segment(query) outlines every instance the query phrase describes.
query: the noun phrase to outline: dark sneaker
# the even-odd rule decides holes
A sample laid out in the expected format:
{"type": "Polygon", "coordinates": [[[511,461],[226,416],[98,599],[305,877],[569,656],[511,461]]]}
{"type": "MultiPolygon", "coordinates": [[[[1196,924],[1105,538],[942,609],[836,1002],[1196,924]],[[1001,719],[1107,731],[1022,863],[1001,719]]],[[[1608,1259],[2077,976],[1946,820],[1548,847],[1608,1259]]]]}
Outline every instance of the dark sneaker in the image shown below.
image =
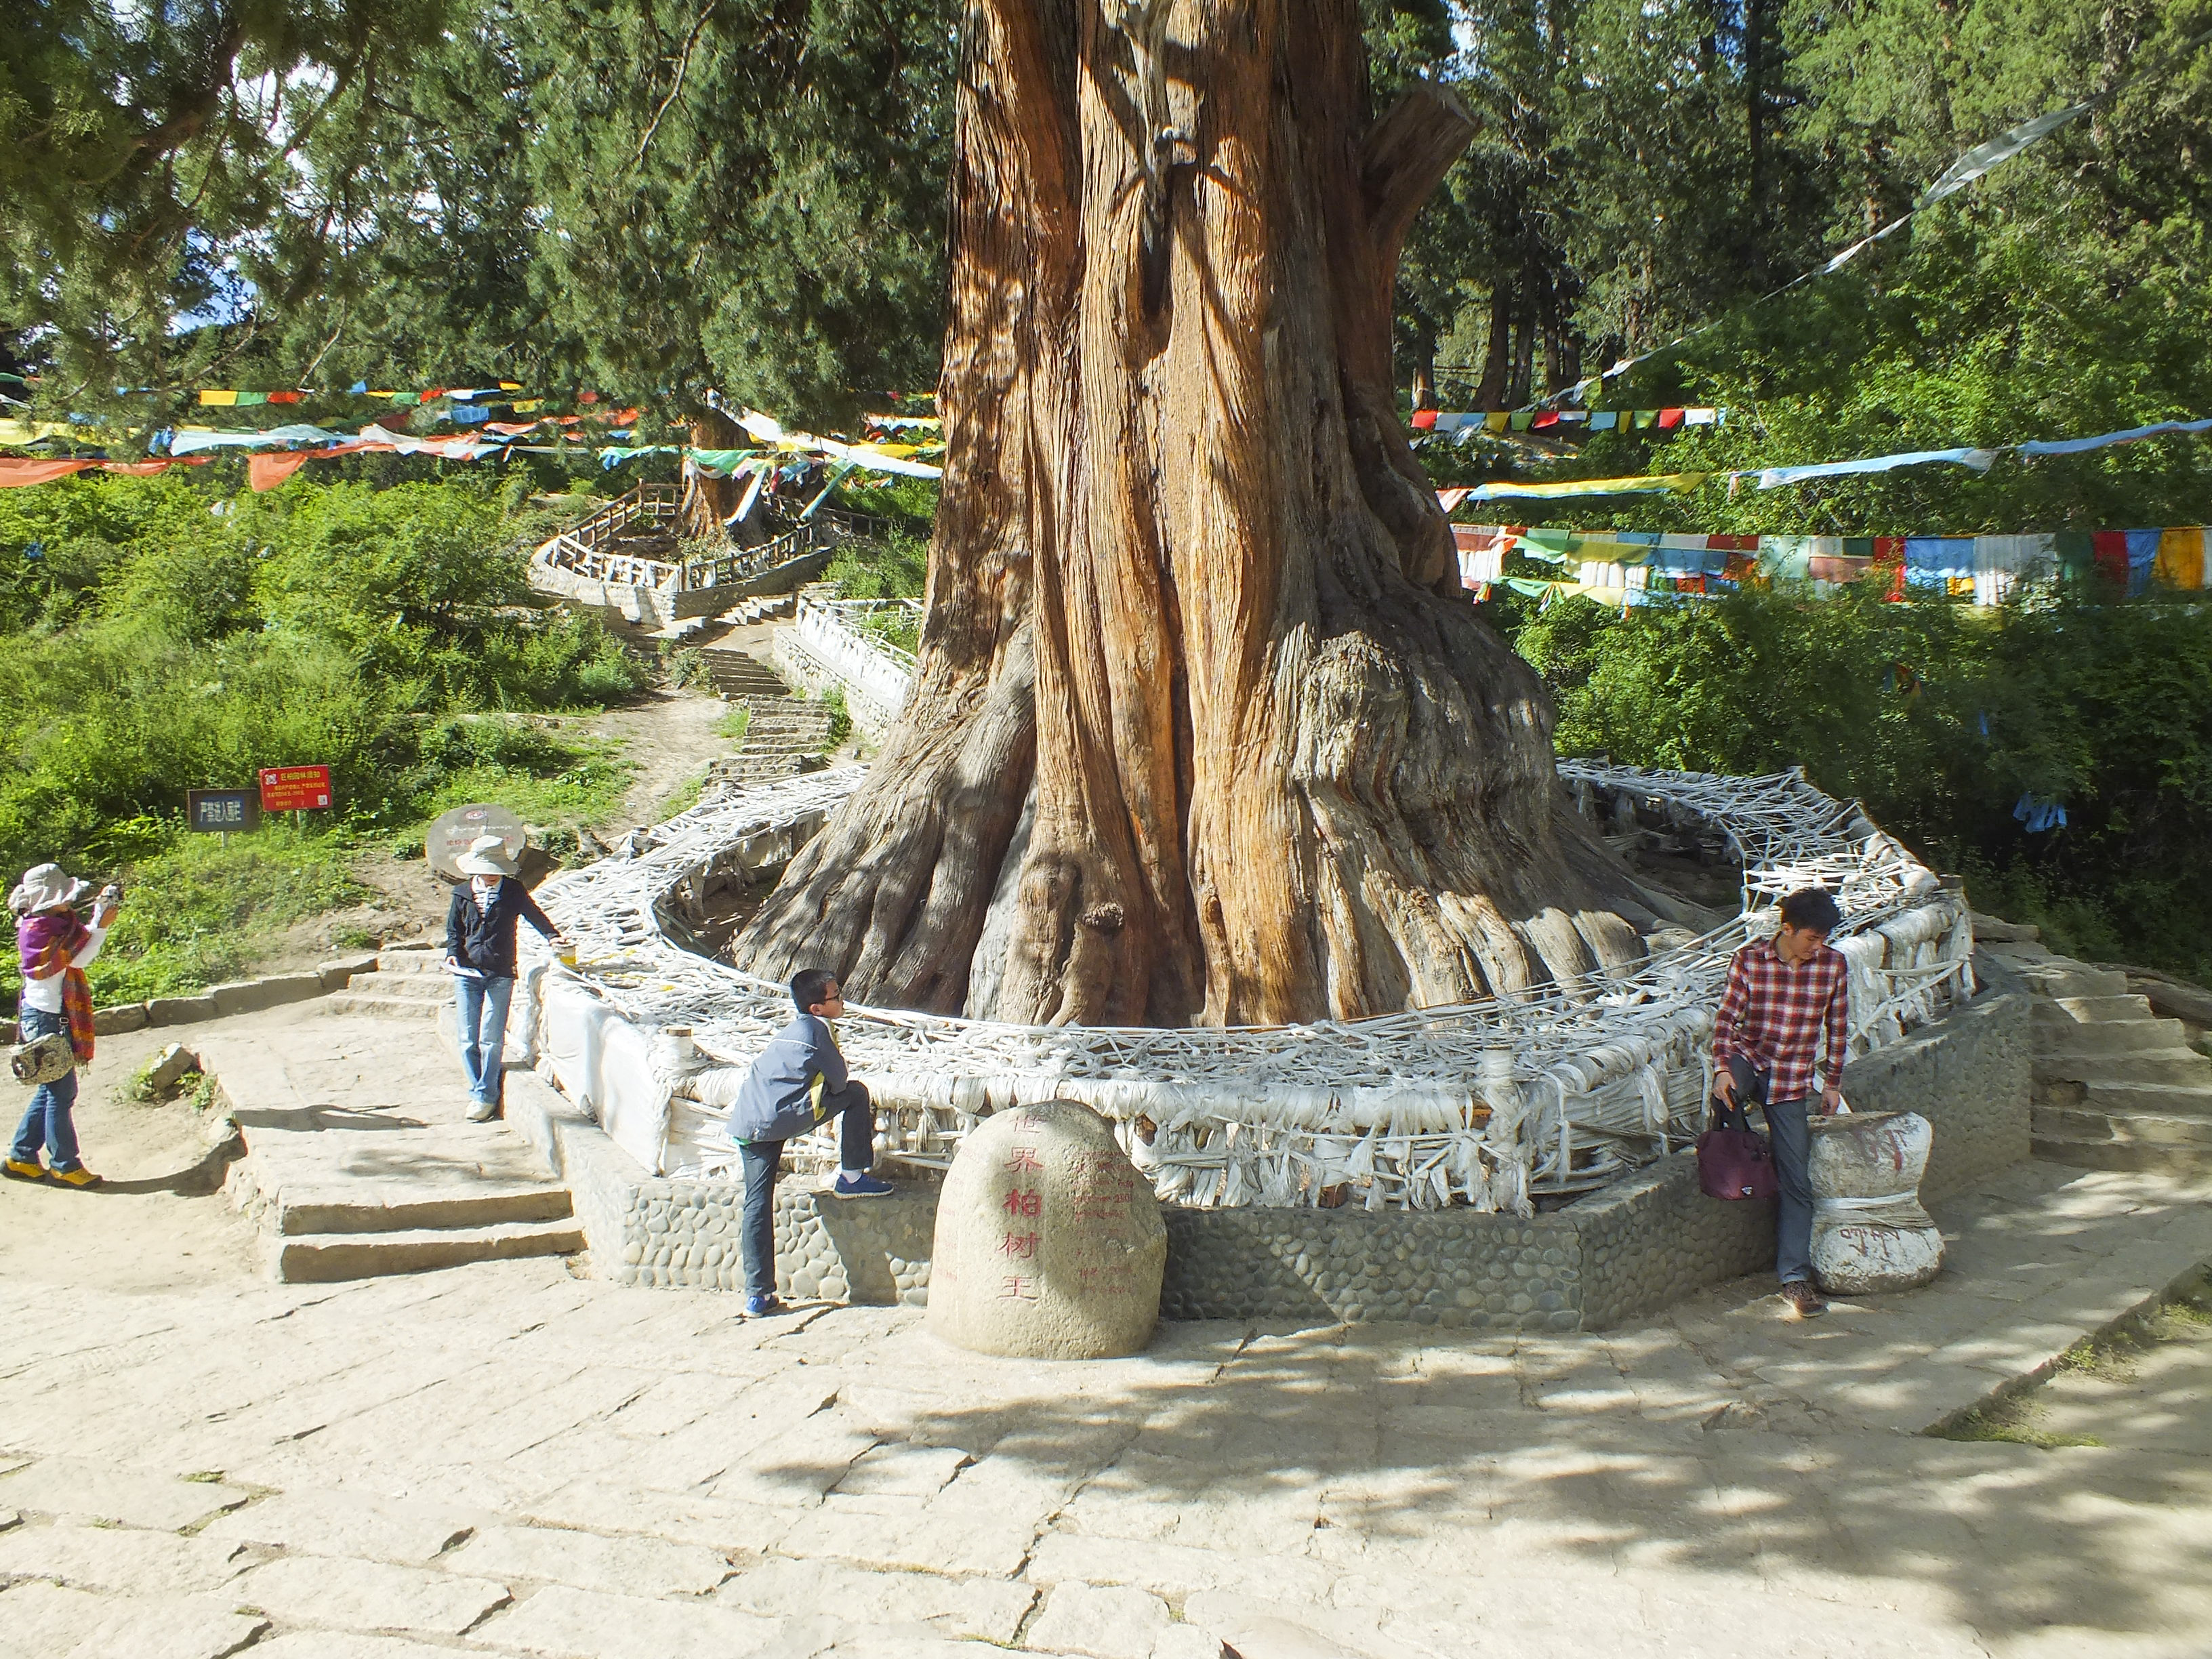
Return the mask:
{"type": "Polygon", "coordinates": [[[840,1174],[831,1188],[832,1194],[841,1198],[870,1198],[890,1195],[896,1190],[893,1184],[867,1174],[853,1176],[840,1174]]]}
{"type": "Polygon", "coordinates": [[[788,1311],[787,1305],[774,1294],[747,1296],[744,1312],[750,1316],[770,1316],[788,1311]]]}
{"type": "Polygon", "coordinates": [[[1780,1295],[1790,1310],[1790,1316],[1797,1319],[1813,1318],[1826,1313],[1829,1305],[1808,1280],[1786,1282],[1781,1287],[1780,1295]]]}

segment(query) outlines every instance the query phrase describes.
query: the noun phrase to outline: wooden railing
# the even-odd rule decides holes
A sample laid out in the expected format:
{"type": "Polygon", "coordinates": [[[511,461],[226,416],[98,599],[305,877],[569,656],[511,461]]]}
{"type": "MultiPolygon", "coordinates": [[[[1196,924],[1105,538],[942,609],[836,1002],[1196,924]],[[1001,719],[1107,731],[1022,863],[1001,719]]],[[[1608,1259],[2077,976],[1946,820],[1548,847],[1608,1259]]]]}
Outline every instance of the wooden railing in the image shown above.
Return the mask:
{"type": "Polygon", "coordinates": [[[676,520],[681,512],[682,489],[678,484],[641,483],[562,534],[562,538],[573,540],[591,551],[610,544],[641,520],[654,526],[676,520]]]}
{"type": "Polygon", "coordinates": [[[731,546],[711,555],[673,560],[617,551],[620,538],[641,521],[656,527],[679,517],[683,496],[680,484],[641,484],[579,524],[554,536],[538,548],[535,562],[552,569],[591,581],[644,586],[667,592],[691,592],[742,582],[786,562],[857,537],[881,534],[890,527],[890,520],[824,507],[808,520],[793,523],[774,540],[752,547],[731,546]]]}

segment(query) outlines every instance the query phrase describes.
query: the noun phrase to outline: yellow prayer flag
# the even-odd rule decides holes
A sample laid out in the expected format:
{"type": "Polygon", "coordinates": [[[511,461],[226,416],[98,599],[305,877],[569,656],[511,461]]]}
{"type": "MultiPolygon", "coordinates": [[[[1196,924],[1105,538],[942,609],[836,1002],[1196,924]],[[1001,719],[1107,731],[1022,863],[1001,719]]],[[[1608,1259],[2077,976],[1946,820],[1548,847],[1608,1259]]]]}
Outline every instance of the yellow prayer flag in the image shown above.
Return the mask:
{"type": "Polygon", "coordinates": [[[522,389],[521,383],[511,382],[501,380],[497,383],[498,388],[502,391],[511,392],[522,389]]]}
{"type": "Polygon", "coordinates": [[[2166,528],[2162,532],[2153,569],[2153,579],[2171,587],[2193,591],[2207,586],[2203,529],[2200,526],[2166,528]]]}
{"type": "Polygon", "coordinates": [[[1492,411],[1486,414],[1484,422],[1486,429],[1492,432],[1500,432],[1507,429],[1510,417],[1510,411],[1492,411]]]}
{"type": "Polygon", "coordinates": [[[44,437],[74,435],[77,430],[66,422],[42,422],[10,419],[0,421],[0,445],[28,445],[44,437]]]}
{"type": "Polygon", "coordinates": [[[525,400],[519,400],[514,403],[512,406],[516,412],[533,412],[542,408],[544,400],[537,398],[525,400]]]}
{"type": "Polygon", "coordinates": [[[234,406],[238,401],[238,392],[234,390],[217,390],[202,389],[198,392],[198,402],[204,406],[234,406]]]}

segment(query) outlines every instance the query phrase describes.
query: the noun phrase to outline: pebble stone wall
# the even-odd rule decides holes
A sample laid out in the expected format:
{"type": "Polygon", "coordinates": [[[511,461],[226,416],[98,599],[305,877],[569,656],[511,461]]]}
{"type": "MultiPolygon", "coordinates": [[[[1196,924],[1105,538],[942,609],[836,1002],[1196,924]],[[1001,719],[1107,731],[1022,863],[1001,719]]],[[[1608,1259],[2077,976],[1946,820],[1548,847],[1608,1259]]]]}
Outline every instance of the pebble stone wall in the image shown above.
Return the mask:
{"type": "MultiPolygon", "coordinates": [[[[1457,1210],[1442,1212],[1165,1208],[1170,1248],[1160,1312],[1164,1319],[1248,1319],[1304,1322],[1404,1322],[1459,1328],[1542,1331],[1603,1328],[1771,1262],[1774,1224],[1768,1206],[1712,1201],[1698,1191],[1692,1154],[1684,1152],[1563,1209],[1527,1218],[1457,1210]]],[[[507,1112],[570,1184],[599,1274],[628,1285],[742,1290],[741,1182],[646,1177],[587,1118],[548,1087],[514,1089],[511,1079],[507,1112]]],[[[1856,1110],[1919,1110],[1935,1127],[1935,1151],[1921,1191],[1930,1197],[1957,1190],[2028,1155],[2029,999],[1997,972],[1973,1002],[1852,1067],[1844,1085],[1856,1110]]],[[[809,1179],[787,1176],[777,1190],[778,1285],[786,1295],[878,1304],[926,1304],[938,1180],[892,1166],[902,1190],[890,1200],[840,1200],[818,1195],[809,1179]]]]}
{"type": "MultiPolygon", "coordinates": [[[[926,1305],[938,1182],[902,1180],[894,1198],[840,1200],[816,1191],[811,1178],[787,1175],[778,1182],[775,1217],[778,1289],[787,1297],[877,1304],[926,1305]]],[[[740,1236],[743,1191],[739,1182],[683,1182],[652,1179],[638,1182],[624,1223],[621,1263],[608,1275],[623,1283],[743,1291],[744,1282],[740,1236]]]]}
{"type": "Polygon", "coordinates": [[[1529,1218],[1458,1211],[1435,1213],[1249,1208],[1208,1210],[1168,1208],[1169,1256],[1161,1316],[1172,1319],[1252,1318],[1319,1323],[1382,1321],[1477,1328],[1572,1330],[1581,1323],[1583,1249],[1567,1211],[1529,1218]]]}

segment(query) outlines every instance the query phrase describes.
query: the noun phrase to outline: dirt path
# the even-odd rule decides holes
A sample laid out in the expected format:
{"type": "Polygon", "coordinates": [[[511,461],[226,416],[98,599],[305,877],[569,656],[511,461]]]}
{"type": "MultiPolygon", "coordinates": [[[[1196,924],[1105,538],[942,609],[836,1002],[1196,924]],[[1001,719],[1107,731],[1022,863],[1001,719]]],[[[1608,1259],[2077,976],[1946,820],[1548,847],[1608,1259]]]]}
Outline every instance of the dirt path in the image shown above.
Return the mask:
{"type": "MultiPolygon", "coordinates": [[[[193,1027],[99,1038],[94,1065],[79,1073],[79,1100],[73,1116],[84,1164],[106,1179],[103,1187],[84,1191],[9,1180],[0,1181],[0,1281],[143,1294],[241,1285],[262,1275],[252,1228],[220,1190],[226,1167],[201,1134],[201,1118],[188,1103],[143,1104],[125,1098],[123,1089],[141,1062],[178,1038],[190,1047],[193,1027]]],[[[7,1098],[10,1132],[28,1098],[24,1091],[12,1088],[7,1098]]]]}
{"type": "MultiPolygon", "coordinates": [[[[737,745],[715,730],[730,707],[707,690],[655,686],[625,704],[588,715],[535,717],[568,740],[613,740],[634,775],[616,814],[586,827],[607,842],[663,818],[679,792],[702,776],[709,761],[734,752],[737,745]]],[[[253,970],[264,974],[298,971],[333,958],[359,955],[383,943],[427,937],[442,929],[451,892],[418,856],[399,857],[391,847],[380,845],[363,850],[353,862],[353,875],[374,895],[359,905],[306,919],[270,939],[253,970]]],[[[702,641],[748,652],[767,663],[771,656],[773,624],[761,624],[706,635],[702,641]]]]}
{"type": "Polygon", "coordinates": [[[709,760],[732,752],[734,745],[714,729],[728,713],[728,705],[706,692],[678,689],[655,689],[630,703],[591,717],[558,721],[563,734],[588,735],[620,740],[622,758],[635,769],[617,819],[592,828],[611,836],[659,820],[660,805],[688,783],[702,775],[709,760]]]}

